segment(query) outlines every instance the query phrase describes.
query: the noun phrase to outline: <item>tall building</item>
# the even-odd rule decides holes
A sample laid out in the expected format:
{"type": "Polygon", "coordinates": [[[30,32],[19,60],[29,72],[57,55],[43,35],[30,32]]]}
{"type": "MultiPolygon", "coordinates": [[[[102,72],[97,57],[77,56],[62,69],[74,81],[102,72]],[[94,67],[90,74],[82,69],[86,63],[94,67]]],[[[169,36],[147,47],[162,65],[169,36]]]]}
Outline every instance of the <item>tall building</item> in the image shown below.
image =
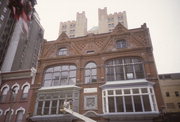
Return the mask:
{"type": "Polygon", "coordinates": [[[1,12],[2,17],[4,17],[1,22],[3,22],[3,28],[0,29],[2,35],[0,35],[1,39],[1,46],[5,46],[0,48],[4,52],[0,52],[0,54],[2,66],[0,66],[0,121],[7,122],[26,122],[29,115],[28,109],[30,108],[30,100],[32,96],[31,91],[31,86],[34,82],[36,71],[35,69],[37,65],[38,57],[42,42],[44,41],[43,36],[44,30],[40,24],[38,15],[33,8],[37,0],[23,0],[23,4],[21,0],[4,0],[0,2],[0,3],[4,2],[2,8],[4,13],[1,12]]]}
{"type": "Polygon", "coordinates": [[[83,36],[85,36],[87,33],[87,19],[85,15],[85,14],[84,10],[82,13],[77,13],[76,17],[76,21],[72,21],[62,22],[60,24],[59,35],[63,32],[65,32],[69,37],[70,38],[78,37],[83,36]]]}
{"type": "Polygon", "coordinates": [[[121,12],[117,12],[119,13],[115,12],[114,14],[107,14],[107,9],[106,7],[103,9],[98,9],[98,28],[99,26],[98,31],[100,33],[105,33],[110,32],[115,28],[118,23],[121,23],[124,27],[128,28],[127,21],[126,13],[125,11],[121,12]]]}
{"type": "Polygon", "coordinates": [[[31,67],[36,67],[36,65],[40,48],[42,41],[43,43],[43,38],[44,30],[39,21],[38,13],[34,12],[31,20],[28,24],[28,34],[24,29],[24,24],[22,18],[21,18],[16,22],[14,30],[10,40],[6,54],[4,60],[1,70],[3,72],[17,71],[18,70],[31,69],[31,67]]]}
{"type": "Polygon", "coordinates": [[[5,54],[6,54],[10,39],[11,39],[12,33],[14,29],[14,27],[16,20],[9,15],[11,14],[9,9],[8,6],[8,0],[1,0],[0,3],[0,7],[1,5],[0,10],[0,70],[2,65],[2,64],[4,60],[5,54]]]}
{"type": "Polygon", "coordinates": [[[70,38],[64,33],[61,34],[57,40],[44,42],[38,64],[37,73],[34,84],[32,86],[33,92],[33,96],[31,99],[31,107],[29,112],[31,121],[36,122],[45,122],[49,121],[54,122],[60,121],[65,122],[79,122],[79,119],[62,111],[64,101],[70,101],[72,110],[100,122],[153,122],[154,117],[159,117],[159,111],[164,104],[162,99],[153,53],[149,30],[144,23],[140,28],[132,29],[128,29],[119,23],[112,32],[101,34],[90,34],[86,36],[74,38],[70,38]]]}

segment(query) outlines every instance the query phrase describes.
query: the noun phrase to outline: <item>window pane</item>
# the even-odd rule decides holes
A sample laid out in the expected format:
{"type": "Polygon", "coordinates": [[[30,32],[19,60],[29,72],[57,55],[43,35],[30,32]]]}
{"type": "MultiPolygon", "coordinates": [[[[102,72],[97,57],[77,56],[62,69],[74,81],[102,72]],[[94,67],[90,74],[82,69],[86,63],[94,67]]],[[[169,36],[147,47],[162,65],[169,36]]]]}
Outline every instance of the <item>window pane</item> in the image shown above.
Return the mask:
{"type": "Polygon", "coordinates": [[[44,83],[44,87],[48,87],[52,85],[51,84],[52,80],[45,80],[44,83]]]}
{"type": "Polygon", "coordinates": [[[64,102],[64,100],[59,100],[59,107],[58,111],[59,109],[59,114],[63,114],[65,112],[61,111],[64,107],[63,108],[64,102]]]}
{"type": "Polygon", "coordinates": [[[116,66],[115,69],[116,76],[116,80],[124,80],[124,77],[123,66],[116,66]]]}
{"type": "Polygon", "coordinates": [[[142,98],[143,98],[144,110],[147,111],[151,111],[151,108],[149,99],[149,95],[143,95],[142,98]]]}
{"type": "Polygon", "coordinates": [[[122,96],[118,96],[117,98],[116,96],[116,103],[117,107],[115,108],[117,108],[117,112],[124,112],[123,103],[123,97],[122,96]]]}
{"type": "Polygon", "coordinates": [[[142,64],[137,64],[135,65],[134,65],[136,77],[137,79],[144,78],[144,72],[142,64]]]}
{"type": "Polygon", "coordinates": [[[48,115],[49,113],[49,111],[50,101],[45,101],[44,111],[44,115],[48,115]]]}
{"type": "Polygon", "coordinates": [[[57,100],[53,100],[52,103],[51,110],[51,114],[56,114],[57,104],[57,100]]]}
{"type": "Polygon", "coordinates": [[[134,95],[135,94],[139,94],[139,89],[132,89],[134,95]]]}
{"type": "Polygon", "coordinates": [[[44,80],[45,78],[45,80],[50,79],[52,79],[52,73],[46,73],[45,76],[44,80]]]}
{"type": "Polygon", "coordinates": [[[125,100],[126,112],[133,112],[132,103],[131,96],[124,96],[125,100]]]}
{"type": "Polygon", "coordinates": [[[42,111],[43,101],[39,101],[38,103],[37,114],[37,115],[41,115],[42,113],[42,111]]]}
{"type": "Polygon", "coordinates": [[[123,93],[122,92],[121,90],[116,90],[116,94],[118,95],[123,93]]]}
{"type": "Polygon", "coordinates": [[[70,71],[70,76],[68,77],[76,77],[76,71],[70,71]]]}
{"type": "Polygon", "coordinates": [[[113,95],[113,90],[108,90],[108,95],[113,95]]]}
{"type": "Polygon", "coordinates": [[[142,109],[142,105],[141,101],[140,96],[133,96],[134,102],[135,111],[138,112],[142,112],[143,110],[142,109]]]}
{"type": "Polygon", "coordinates": [[[114,97],[108,97],[108,102],[109,108],[109,112],[115,112],[114,97]]]}
{"type": "Polygon", "coordinates": [[[130,89],[124,89],[124,94],[130,94],[130,89]]]}
{"type": "Polygon", "coordinates": [[[144,93],[148,93],[147,88],[141,88],[141,92],[144,93]]]}
{"type": "Polygon", "coordinates": [[[114,73],[114,68],[112,66],[108,66],[106,69],[107,73],[106,75],[107,77],[107,81],[114,81],[115,80],[114,73]]]}

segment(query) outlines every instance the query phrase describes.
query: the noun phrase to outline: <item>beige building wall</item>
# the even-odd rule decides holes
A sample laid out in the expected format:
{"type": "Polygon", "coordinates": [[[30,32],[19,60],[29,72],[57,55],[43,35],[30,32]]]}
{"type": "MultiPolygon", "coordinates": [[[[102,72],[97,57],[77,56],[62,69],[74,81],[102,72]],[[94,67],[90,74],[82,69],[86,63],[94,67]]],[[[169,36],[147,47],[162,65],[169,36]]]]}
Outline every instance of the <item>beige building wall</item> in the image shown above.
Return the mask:
{"type": "Polygon", "coordinates": [[[77,13],[76,17],[76,21],[72,20],[74,21],[61,22],[60,24],[59,35],[63,32],[64,32],[69,36],[67,37],[72,38],[76,37],[85,36],[87,33],[87,19],[85,15],[85,14],[84,10],[82,13],[77,13]]]}
{"type": "Polygon", "coordinates": [[[169,74],[159,75],[160,81],[159,79],[163,98],[165,104],[166,112],[180,112],[180,73],[176,74],[169,74]]]}
{"type": "Polygon", "coordinates": [[[98,19],[99,33],[103,33],[112,32],[112,31],[116,26],[119,22],[123,25],[124,25],[124,27],[128,28],[127,24],[127,20],[126,13],[125,11],[121,12],[116,13],[118,12],[116,12],[112,14],[107,14],[107,9],[106,7],[103,9],[98,9],[98,19]]]}

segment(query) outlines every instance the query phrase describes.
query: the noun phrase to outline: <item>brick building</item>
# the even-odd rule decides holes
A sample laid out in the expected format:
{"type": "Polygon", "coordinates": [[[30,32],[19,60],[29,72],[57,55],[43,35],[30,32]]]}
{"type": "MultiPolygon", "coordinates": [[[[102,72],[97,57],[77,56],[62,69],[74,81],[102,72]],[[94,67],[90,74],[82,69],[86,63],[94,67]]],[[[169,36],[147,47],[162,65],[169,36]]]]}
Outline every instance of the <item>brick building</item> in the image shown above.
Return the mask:
{"type": "Polygon", "coordinates": [[[72,110],[89,117],[99,122],[126,122],[124,121],[132,122],[149,122],[153,121],[153,118],[159,116],[159,111],[163,105],[163,101],[161,95],[155,63],[153,55],[153,51],[149,31],[145,23],[139,28],[129,30],[119,23],[112,32],[101,34],[90,34],[86,36],[75,38],[69,38],[64,32],[59,36],[57,40],[44,42],[39,60],[35,82],[32,86],[33,92],[33,96],[31,99],[30,120],[34,122],[60,122],[58,121],[67,122],[76,122],[81,121],[75,117],[60,110],[63,108],[63,103],[66,99],[71,102],[72,110]]]}
{"type": "Polygon", "coordinates": [[[32,68],[31,70],[27,70],[12,72],[4,73],[0,73],[0,114],[0,118],[1,122],[25,122],[27,118],[29,115],[28,110],[30,106],[30,101],[32,93],[31,86],[34,82],[36,70],[32,68]]]}

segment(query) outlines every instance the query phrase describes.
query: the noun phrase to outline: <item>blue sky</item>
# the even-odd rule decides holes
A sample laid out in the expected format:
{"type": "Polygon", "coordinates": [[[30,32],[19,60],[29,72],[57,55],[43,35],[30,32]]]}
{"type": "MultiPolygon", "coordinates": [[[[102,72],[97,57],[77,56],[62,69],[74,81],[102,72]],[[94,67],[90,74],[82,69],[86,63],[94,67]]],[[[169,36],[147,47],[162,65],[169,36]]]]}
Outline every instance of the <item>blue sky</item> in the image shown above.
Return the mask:
{"type": "Polygon", "coordinates": [[[102,8],[107,7],[108,14],[110,13],[126,11],[128,24],[129,29],[135,28],[139,28],[143,23],[146,23],[150,31],[151,39],[153,44],[154,54],[157,69],[159,74],[166,73],[175,73],[180,72],[180,23],[179,25],[180,19],[180,0],[64,0],[37,0],[37,4],[35,7],[40,17],[41,21],[40,21],[45,30],[45,37],[48,41],[57,39],[58,35],[60,22],[71,20],[76,20],[76,13],[79,12],[85,11],[88,22],[88,29],[92,28],[93,26],[97,26],[98,22],[98,8],[102,8]]]}

